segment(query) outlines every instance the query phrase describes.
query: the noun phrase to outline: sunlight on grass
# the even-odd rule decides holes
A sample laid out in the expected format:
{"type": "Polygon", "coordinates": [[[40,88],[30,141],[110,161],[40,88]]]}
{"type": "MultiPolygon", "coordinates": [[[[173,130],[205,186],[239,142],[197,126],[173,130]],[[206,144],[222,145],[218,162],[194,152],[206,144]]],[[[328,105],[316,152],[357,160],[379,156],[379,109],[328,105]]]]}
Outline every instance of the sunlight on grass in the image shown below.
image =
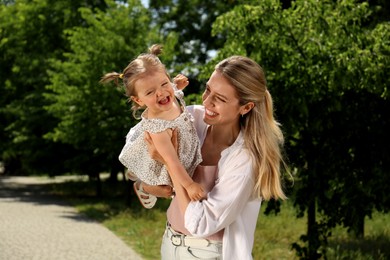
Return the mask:
{"type": "Polygon", "coordinates": [[[263,213],[266,207],[266,203],[263,203],[259,217],[257,222],[257,226],[255,234],[255,239],[253,253],[254,260],[267,259],[295,259],[295,252],[291,250],[291,242],[298,240],[305,227],[304,219],[296,219],[294,209],[289,204],[289,202],[283,202],[282,205],[281,212],[277,215],[272,214],[267,216],[263,213]]]}
{"type": "Polygon", "coordinates": [[[104,225],[111,230],[139,253],[146,259],[158,259],[160,254],[160,243],[165,227],[165,212],[158,210],[152,211],[154,210],[139,209],[141,214],[133,212],[130,208],[111,219],[109,219],[103,222],[104,225]]]}
{"type": "MultiPolygon", "coordinates": [[[[94,184],[89,182],[67,182],[61,184],[57,183],[50,185],[51,193],[62,197],[74,205],[80,213],[98,221],[108,228],[147,260],[160,259],[160,245],[166,222],[166,210],[171,200],[159,199],[155,207],[151,210],[143,209],[134,194],[127,206],[124,194],[128,184],[121,182],[114,184],[104,183],[104,198],[99,199],[94,196],[94,184]]],[[[281,212],[277,215],[272,214],[268,215],[264,214],[266,202],[262,207],[257,224],[253,253],[254,260],[273,259],[284,260],[298,259],[291,247],[292,243],[299,242],[299,237],[306,232],[306,218],[296,218],[294,209],[290,200],[282,203],[281,212]]],[[[373,213],[373,219],[367,219],[365,225],[365,239],[354,239],[350,237],[344,228],[338,227],[333,230],[327,249],[327,259],[381,260],[388,259],[390,255],[390,214],[373,213]]]]}

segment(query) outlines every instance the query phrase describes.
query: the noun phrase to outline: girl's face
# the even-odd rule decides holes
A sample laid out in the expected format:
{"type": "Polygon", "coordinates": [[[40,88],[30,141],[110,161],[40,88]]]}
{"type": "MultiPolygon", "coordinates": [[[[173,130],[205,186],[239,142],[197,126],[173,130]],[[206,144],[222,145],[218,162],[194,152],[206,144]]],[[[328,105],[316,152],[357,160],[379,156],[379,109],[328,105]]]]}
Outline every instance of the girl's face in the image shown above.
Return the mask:
{"type": "Polygon", "coordinates": [[[131,99],[135,102],[140,106],[145,106],[149,109],[149,113],[156,115],[162,112],[167,111],[171,109],[174,101],[174,91],[170,81],[166,74],[163,72],[154,72],[154,73],[137,80],[135,83],[135,90],[136,96],[131,96],[131,99]]]}
{"type": "Polygon", "coordinates": [[[245,112],[244,106],[240,106],[238,97],[235,88],[224,78],[220,72],[214,71],[206,85],[205,93],[204,91],[202,98],[205,109],[204,122],[211,125],[237,126],[239,123],[239,118],[241,114],[245,112]]]}

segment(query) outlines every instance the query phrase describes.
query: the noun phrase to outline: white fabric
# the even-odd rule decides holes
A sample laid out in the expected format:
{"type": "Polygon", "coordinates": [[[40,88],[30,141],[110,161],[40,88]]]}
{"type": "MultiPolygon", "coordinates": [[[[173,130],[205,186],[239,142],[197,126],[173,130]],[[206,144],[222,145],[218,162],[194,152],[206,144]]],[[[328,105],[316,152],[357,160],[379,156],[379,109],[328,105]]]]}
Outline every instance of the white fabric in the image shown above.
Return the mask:
{"type": "MultiPolygon", "coordinates": [[[[207,200],[192,202],[188,205],[185,214],[185,227],[193,236],[200,237],[206,237],[224,228],[222,259],[226,260],[243,260],[252,259],[252,251],[254,240],[254,234],[261,203],[258,199],[254,200],[252,194],[254,183],[249,153],[243,146],[243,137],[241,131],[238,137],[233,145],[223,151],[218,166],[219,171],[215,186],[208,194],[207,200]]],[[[202,145],[206,135],[208,126],[203,121],[204,110],[203,106],[189,106],[188,111],[194,116],[197,133],[202,145]]]]}
{"type": "Polygon", "coordinates": [[[162,239],[161,252],[161,260],[197,260],[201,259],[214,260],[221,260],[222,248],[222,243],[211,243],[207,246],[185,246],[183,245],[177,246],[172,243],[172,237],[175,233],[167,227],[164,234],[162,239]]]}

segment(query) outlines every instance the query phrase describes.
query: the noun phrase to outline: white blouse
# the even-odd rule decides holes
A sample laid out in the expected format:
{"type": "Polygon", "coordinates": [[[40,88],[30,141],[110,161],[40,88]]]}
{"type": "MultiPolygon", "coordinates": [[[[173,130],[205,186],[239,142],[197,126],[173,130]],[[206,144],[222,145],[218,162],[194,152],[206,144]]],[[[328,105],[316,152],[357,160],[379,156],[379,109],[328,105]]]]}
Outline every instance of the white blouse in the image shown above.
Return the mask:
{"type": "MultiPolygon", "coordinates": [[[[243,147],[243,137],[241,131],[235,142],[221,153],[221,158],[218,164],[219,171],[215,186],[208,194],[207,199],[202,201],[190,202],[186,210],[184,222],[186,228],[193,236],[200,237],[208,237],[224,228],[222,258],[225,260],[241,260],[252,259],[252,251],[257,220],[261,204],[261,200],[253,198],[253,190],[255,182],[253,174],[252,165],[249,152],[243,147]]],[[[203,120],[204,110],[203,106],[196,105],[188,107],[188,111],[192,114],[195,120],[195,127],[202,145],[206,135],[208,126],[203,120]]]]}

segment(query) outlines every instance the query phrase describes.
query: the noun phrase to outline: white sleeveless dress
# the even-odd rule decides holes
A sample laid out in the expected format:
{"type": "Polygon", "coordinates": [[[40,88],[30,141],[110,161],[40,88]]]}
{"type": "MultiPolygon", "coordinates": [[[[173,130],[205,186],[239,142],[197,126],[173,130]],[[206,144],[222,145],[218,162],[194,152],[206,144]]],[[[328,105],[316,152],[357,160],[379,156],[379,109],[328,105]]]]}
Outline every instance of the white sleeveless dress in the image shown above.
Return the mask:
{"type": "Polygon", "coordinates": [[[144,136],[145,131],[152,133],[157,133],[170,129],[178,128],[178,151],[179,159],[189,175],[192,176],[197,165],[202,161],[201,156],[199,139],[196,132],[193,122],[193,117],[186,109],[182,91],[178,90],[174,94],[179,100],[181,104],[183,112],[175,119],[171,121],[159,119],[149,119],[145,118],[147,114],[147,109],[142,113],[140,122],[130,130],[126,139],[126,143],[119,156],[120,162],[142,181],[150,185],[172,185],[170,177],[165,166],[161,163],[150,158],[144,136]]]}

